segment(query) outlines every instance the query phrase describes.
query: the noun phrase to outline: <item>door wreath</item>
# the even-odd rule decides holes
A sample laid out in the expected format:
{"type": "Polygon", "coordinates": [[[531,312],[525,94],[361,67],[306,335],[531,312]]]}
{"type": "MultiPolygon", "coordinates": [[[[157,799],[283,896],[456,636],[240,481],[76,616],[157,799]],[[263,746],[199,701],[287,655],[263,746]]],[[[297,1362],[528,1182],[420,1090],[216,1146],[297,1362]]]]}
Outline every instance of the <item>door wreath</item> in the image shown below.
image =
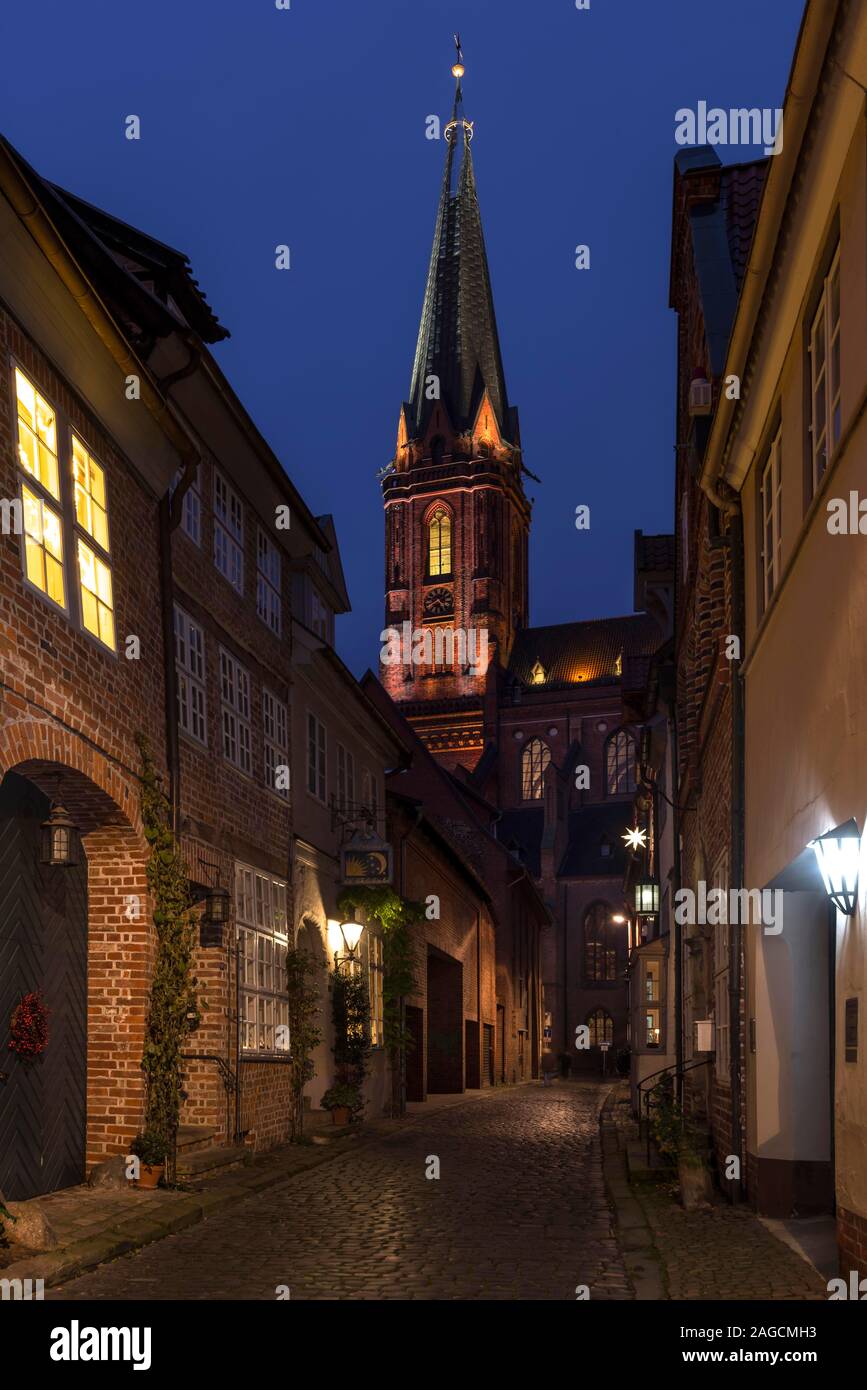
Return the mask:
{"type": "Polygon", "coordinates": [[[41,996],[39,991],[24,994],[13,1011],[10,1022],[10,1039],[7,1047],[23,1056],[38,1056],[46,1050],[48,1039],[48,1018],[50,1013],[41,996]]]}

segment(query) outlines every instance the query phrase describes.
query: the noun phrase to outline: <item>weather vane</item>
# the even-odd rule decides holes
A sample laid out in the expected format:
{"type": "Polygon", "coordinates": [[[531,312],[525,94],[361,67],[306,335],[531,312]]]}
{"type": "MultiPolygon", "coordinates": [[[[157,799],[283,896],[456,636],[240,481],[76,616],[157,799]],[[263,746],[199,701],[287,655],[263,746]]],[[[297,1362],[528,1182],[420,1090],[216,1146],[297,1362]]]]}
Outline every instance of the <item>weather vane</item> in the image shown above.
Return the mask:
{"type": "Polygon", "coordinates": [[[460,35],[456,33],[454,36],[454,40],[456,52],[456,61],[452,68],[452,75],[459,80],[464,74],[465,70],[463,62],[463,57],[460,39],[460,35]]]}

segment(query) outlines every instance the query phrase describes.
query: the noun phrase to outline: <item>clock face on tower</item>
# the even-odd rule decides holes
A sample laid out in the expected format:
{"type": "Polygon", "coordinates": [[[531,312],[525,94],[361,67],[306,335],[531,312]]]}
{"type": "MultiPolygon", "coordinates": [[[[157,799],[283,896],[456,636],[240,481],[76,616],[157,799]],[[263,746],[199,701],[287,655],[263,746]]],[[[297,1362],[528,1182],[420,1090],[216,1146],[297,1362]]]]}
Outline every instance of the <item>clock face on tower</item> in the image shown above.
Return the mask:
{"type": "Polygon", "coordinates": [[[424,596],[423,611],[425,617],[438,617],[451,615],[454,611],[454,600],[452,591],[445,587],[437,587],[428,591],[424,596]]]}

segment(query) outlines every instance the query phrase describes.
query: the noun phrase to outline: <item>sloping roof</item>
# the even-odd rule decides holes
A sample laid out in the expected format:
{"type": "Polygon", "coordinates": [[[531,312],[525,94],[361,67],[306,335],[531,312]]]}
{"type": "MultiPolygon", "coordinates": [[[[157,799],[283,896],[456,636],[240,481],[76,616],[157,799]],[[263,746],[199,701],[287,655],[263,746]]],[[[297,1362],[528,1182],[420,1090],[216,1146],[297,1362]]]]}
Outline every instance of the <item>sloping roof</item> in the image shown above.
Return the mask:
{"type": "Polygon", "coordinates": [[[628,853],[621,837],[630,823],[632,807],[630,802],[611,802],[582,808],[569,814],[568,843],[558,873],[559,877],[594,877],[610,876],[624,877],[628,853]],[[604,838],[612,849],[607,857],[601,853],[604,838]]]}
{"type": "Polygon", "coordinates": [[[658,573],[674,572],[675,563],[675,538],[673,534],[645,535],[639,529],[635,533],[635,555],[634,562],[636,570],[658,573]]]}
{"type": "Polygon", "coordinates": [[[523,629],[516,635],[509,662],[509,671],[531,689],[540,684],[533,680],[532,673],[538,661],[544,672],[544,688],[559,685],[573,685],[601,679],[618,679],[617,662],[632,656],[651,654],[664,638],[653,618],[645,614],[633,614],[620,617],[598,619],[523,629]]]}
{"type": "Polygon", "coordinates": [[[755,161],[723,167],[720,200],[726,216],[727,237],[738,293],[742,286],[764,186],[770,162],[767,157],[755,161]]]}
{"type": "Polygon", "coordinates": [[[457,431],[470,427],[486,388],[503,436],[514,443],[516,433],[508,402],[470,146],[473,131],[463,115],[461,86],[459,81],[450,130],[446,137],[448,147],[407,407],[409,426],[421,435],[432,407],[425,388],[428,376],[439,377],[441,398],[457,431]]]}
{"type": "Polygon", "coordinates": [[[544,825],[544,809],[540,806],[503,811],[497,826],[497,837],[507,849],[511,849],[514,842],[523,852],[523,862],[535,879],[541,876],[541,842],[544,825]]]}

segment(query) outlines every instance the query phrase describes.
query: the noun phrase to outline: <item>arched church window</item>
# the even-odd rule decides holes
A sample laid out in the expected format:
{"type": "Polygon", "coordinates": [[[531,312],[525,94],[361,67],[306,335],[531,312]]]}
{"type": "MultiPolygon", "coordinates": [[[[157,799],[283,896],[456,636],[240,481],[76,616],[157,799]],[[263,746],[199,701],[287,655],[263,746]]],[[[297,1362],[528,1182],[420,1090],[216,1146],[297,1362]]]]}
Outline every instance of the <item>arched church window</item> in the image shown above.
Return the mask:
{"type": "Polygon", "coordinates": [[[584,921],[585,974],[587,980],[597,983],[616,981],[617,957],[614,929],[610,919],[611,911],[607,903],[597,902],[588,909],[584,921]]]}
{"type": "Polygon", "coordinates": [[[607,795],[616,795],[634,792],[636,787],[636,752],[634,740],[626,730],[620,729],[611,735],[605,744],[607,795]]]}
{"type": "Polygon", "coordinates": [[[551,760],[550,749],[540,738],[532,738],[525,746],[522,753],[522,800],[540,800],[543,795],[543,787],[544,773],[551,760]]]}
{"type": "Polygon", "coordinates": [[[428,522],[428,573],[429,577],[450,576],[452,571],[452,522],[449,514],[443,507],[437,507],[428,522]]]}
{"type": "Polygon", "coordinates": [[[605,1009],[597,1009],[588,1016],[587,1022],[590,1032],[590,1046],[598,1046],[603,1042],[613,1042],[613,1018],[605,1009]]]}

